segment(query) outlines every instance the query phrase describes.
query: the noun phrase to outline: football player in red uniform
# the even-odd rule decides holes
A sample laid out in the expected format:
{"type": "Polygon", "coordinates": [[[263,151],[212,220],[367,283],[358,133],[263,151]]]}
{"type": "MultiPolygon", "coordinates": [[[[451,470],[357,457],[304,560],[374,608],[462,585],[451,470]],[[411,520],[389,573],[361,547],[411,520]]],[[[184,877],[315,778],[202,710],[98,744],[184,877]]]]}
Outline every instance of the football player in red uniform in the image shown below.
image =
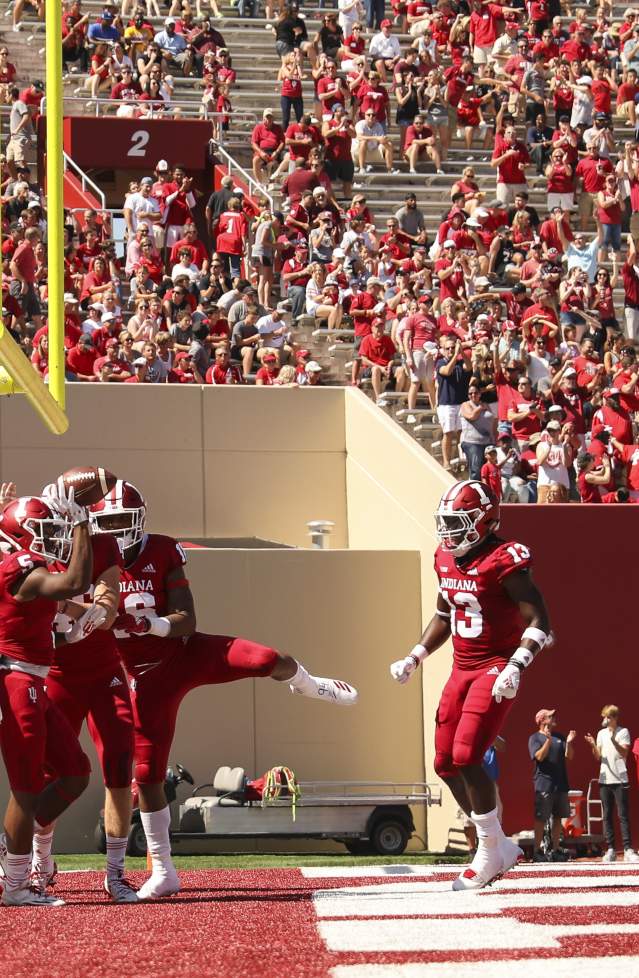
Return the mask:
{"type": "Polygon", "coordinates": [[[85,590],[91,583],[92,559],[87,511],[75,504],[73,490],[58,492],[53,486],[47,498],[29,496],[16,499],[5,507],[0,517],[0,535],[12,548],[0,565],[0,744],[11,790],[4,821],[4,833],[0,838],[0,864],[3,876],[3,905],[58,905],[63,903],[30,881],[31,855],[34,827],[51,824],[85,790],[89,779],[90,764],[67,720],[49,700],[45,690],[45,680],[53,659],[52,628],[58,602],[85,590]],[[58,560],[65,568],[61,573],[50,573],[46,564],[58,560]],[[45,765],[55,773],[55,777],[45,788],[45,765]]]}
{"type": "Polygon", "coordinates": [[[524,545],[496,537],[500,516],[499,503],[488,486],[478,480],[456,483],[442,496],[436,516],[437,532],[440,543],[435,555],[435,569],[440,583],[436,610],[420,641],[408,656],[390,665],[392,677],[404,684],[422,662],[452,635],[453,671],[442,693],[436,716],[435,751],[435,770],[448,785],[460,807],[472,818],[477,830],[478,850],[471,864],[452,885],[454,890],[480,889],[509,870],[522,855],[521,849],[504,836],[498,816],[494,784],[481,767],[484,753],[496,739],[516,696],[522,672],[549,641],[550,627],[544,601],[530,575],[531,553],[524,545]]]}
{"type": "MultiPolygon", "coordinates": [[[[91,536],[93,559],[92,584],[86,593],[64,603],[55,619],[56,646],[53,663],[47,678],[47,695],[64,715],[78,736],[85,719],[101,765],[105,787],[105,819],[107,864],[104,888],[117,903],[137,902],[136,891],[123,875],[132,804],[131,785],[134,749],[132,712],[127,679],[121,664],[114,635],[111,629],[118,610],[121,556],[117,543],[111,536],[91,536]]],[[[55,875],[55,865],[51,854],[54,825],[37,827],[34,837],[32,872],[41,885],[51,883],[55,875]]]]}
{"type": "Polygon", "coordinates": [[[92,532],[115,535],[123,554],[120,611],[114,626],[119,651],[130,677],[135,730],[136,781],[139,788],[141,816],[152,861],[152,874],[138,892],[138,899],[153,899],[179,891],[179,880],[171,859],[169,835],[170,816],[164,792],[163,784],[179,706],[187,693],[198,686],[266,676],[289,684],[293,692],[342,705],[354,705],[358,692],[344,681],[314,677],[294,658],[243,638],[197,633],[193,598],[185,572],[186,555],[179,544],[171,537],[145,533],[146,504],[137,488],[120,480],[102,501],[91,507],[92,532]]]}

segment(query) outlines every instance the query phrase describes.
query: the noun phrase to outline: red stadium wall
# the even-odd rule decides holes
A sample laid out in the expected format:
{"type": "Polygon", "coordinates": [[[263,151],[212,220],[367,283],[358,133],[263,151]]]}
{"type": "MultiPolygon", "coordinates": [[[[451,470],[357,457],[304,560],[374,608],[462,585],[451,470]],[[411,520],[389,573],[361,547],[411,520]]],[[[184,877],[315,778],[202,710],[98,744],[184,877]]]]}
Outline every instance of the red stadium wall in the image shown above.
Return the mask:
{"type": "MultiPolygon", "coordinates": [[[[587,789],[589,780],[598,775],[598,767],[583,737],[588,731],[596,735],[602,705],[612,702],[618,704],[633,739],[639,736],[639,654],[635,613],[639,602],[639,576],[637,568],[638,511],[632,506],[583,506],[571,505],[519,506],[503,506],[500,536],[524,543],[533,550],[535,579],[546,597],[557,644],[543,653],[525,677],[505,729],[507,752],[500,756],[500,789],[504,803],[505,828],[510,832],[532,827],[532,765],[527,752],[527,739],[535,729],[534,716],[539,707],[557,708],[558,730],[565,733],[571,728],[577,731],[574,760],[569,763],[570,788],[587,789]]],[[[639,844],[639,795],[632,770],[631,820],[635,844],[639,844]]]]}

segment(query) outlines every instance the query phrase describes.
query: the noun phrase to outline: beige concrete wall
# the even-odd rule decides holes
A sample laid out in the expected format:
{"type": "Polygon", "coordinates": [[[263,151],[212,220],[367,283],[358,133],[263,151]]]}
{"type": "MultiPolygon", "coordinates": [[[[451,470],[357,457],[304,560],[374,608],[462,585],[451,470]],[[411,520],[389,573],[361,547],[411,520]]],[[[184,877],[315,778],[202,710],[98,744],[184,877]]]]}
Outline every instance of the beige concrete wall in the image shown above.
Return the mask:
{"type": "MultiPolygon", "coordinates": [[[[303,661],[314,674],[345,678],[358,687],[362,701],[354,708],[339,708],[291,694],[286,685],[267,680],[250,680],[193,691],[185,701],[180,714],[170,762],[181,761],[201,783],[209,780],[220,764],[241,765],[253,776],[280,762],[291,765],[301,779],[330,779],[420,781],[423,773],[423,739],[419,686],[400,690],[387,682],[386,661],[393,645],[408,646],[419,627],[420,609],[418,557],[416,553],[290,550],[199,550],[189,552],[188,574],[195,596],[200,631],[242,635],[286,651],[303,661]]],[[[61,822],[57,840],[58,851],[89,851],[103,791],[95,766],[90,789],[61,822]]],[[[0,774],[0,809],[6,801],[6,783],[0,774]]],[[[423,835],[423,819],[417,829],[423,835]]],[[[92,745],[88,751],[95,762],[92,745]]]]}
{"type": "Polygon", "coordinates": [[[149,502],[151,528],[183,537],[261,537],[305,548],[309,544],[306,523],[316,518],[335,521],[333,546],[348,546],[346,518],[343,393],[341,389],[306,390],[290,389],[67,384],[70,429],[62,438],[49,434],[22,396],[0,398],[0,478],[16,480],[20,492],[36,492],[53,477],[73,465],[102,464],[139,486],[149,502]]]}
{"type": "MultiPolygon", "coordinates": [[[[442,493],[452,481],[439,464],[359,391],[347,389],[345,402],[347,462],[346,466],[349,539],[353,548],[418,550],[421,558],[420,581],[424,625],[430,619],[435,605],[436,581],[433,569],[433,555],[437,544],[433,515],[442,493]]],[[[427,780],[438,783],[433,767],[434,715],[440,693],[451,668],[451,651],[449,643],[428,660],[423,669],[423,703],[426,773],[427,780]]],[[[431,809],[428,827],[428,847],[438,851],[445,848],[450,827],[455,823],[456,805],[445,791],[443,807],[431,809]]],[[[421,625],[404,645],[398,640],[388,647],[386,669],[391,660],[407,653],[420,638],[421,625]]],[[[400,695],[409,688],[410,684],[399,689],[400,695]]]]}

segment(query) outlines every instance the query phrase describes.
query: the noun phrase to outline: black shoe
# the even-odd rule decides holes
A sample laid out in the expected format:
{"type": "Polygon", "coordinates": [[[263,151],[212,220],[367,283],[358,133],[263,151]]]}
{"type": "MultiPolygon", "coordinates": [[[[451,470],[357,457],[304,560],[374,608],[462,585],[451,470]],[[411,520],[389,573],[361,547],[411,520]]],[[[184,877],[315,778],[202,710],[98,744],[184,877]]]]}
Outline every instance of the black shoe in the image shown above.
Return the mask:
{"type": "Polygon", "coordinates": [[[533,854],[533,862],[538,863],[544,863],[550,861],[548,856],[542,849],[536,849],[533,854]]]}
{"type": "Polygon", "coordinates": [[[559,848],[559,849],[553,851],[549,859],[553,862],[565,862],[571,860],[571,855],[569,851],[564,849],[559,848]]]}

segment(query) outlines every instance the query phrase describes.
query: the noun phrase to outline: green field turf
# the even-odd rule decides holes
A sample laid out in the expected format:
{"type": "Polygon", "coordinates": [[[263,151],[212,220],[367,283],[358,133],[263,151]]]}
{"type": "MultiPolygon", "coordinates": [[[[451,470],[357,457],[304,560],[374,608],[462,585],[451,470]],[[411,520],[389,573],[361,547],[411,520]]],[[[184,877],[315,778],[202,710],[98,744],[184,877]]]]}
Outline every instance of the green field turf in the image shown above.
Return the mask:
{"type": "MultiPolygon", "coordinates": [[[[300,855],[290,854],[233,854],[190,856],[173,856],[177,869],[242,869],[282,868],[306,866],[332,866],[336,867],[363,865],[394,865],[419,864],[424,865],[441,863],[466,862],[467,858],[429,853],[406,854],[400,857],[355,856],[329,853],[300,855]]],[[[105,856],[89,854],[76,855],[56,855],[56,860],[59,870],[100,870],[104,868],[105,856]]],[[[129,870],[144,870],[146,866],[146,858],[127,857],[126,864],[129,870]]]]}

